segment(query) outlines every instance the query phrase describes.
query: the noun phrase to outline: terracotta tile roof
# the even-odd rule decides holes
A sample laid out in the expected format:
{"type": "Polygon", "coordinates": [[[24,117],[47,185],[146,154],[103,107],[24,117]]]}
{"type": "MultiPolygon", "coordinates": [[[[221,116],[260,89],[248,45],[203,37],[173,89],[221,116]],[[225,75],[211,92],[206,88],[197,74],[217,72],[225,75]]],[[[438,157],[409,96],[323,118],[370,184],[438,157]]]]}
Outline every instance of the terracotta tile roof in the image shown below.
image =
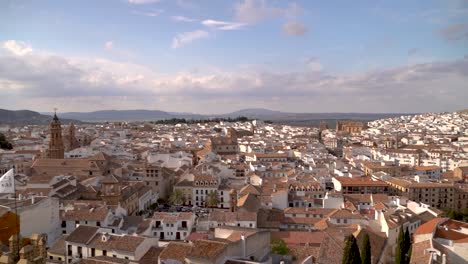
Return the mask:
{"type": "Polygon", "coordinates": [[[344,204],[344,208],[351,211],[356,211],[357,209],[354,205],[354,204],[349,201],[346,201],[344,204]]]}
{"type": "Polygon", "coordinates": [[[271,232],[271,237],[279,238],[283,240],[288,246],[291,245],[311,245],[320,246],[324,238],[324,233],[319,231],[315,232],[297,231],[279,231],[275,232],[271,232]]]}
{"type": "Polygon", "coordinates": [[[313,225],[321,220],[321,218],[300,217],[299,217],[285,217],[282,222],[282,223],[287,224],[298,224],[313,225]]]}
{"type": "Polygon", "coordinates": [[[350,211],[346,209],[339,209],[341,210],[337,210],[329,216],[330,218],[341,219],[365,219],[365,217],[358,213],[353,213],[350,211]]]}
{"type": "Polygon", "coordinates": [[[387,206],[381,202],[378,203],[374,205],[374,209],[378,210],[382,210],[387,208],[387,206]]]}
{"type": "Polygon", "coordinates": [[[191,251],[187,254],[187,258],[207,259],[212,260],[216,259],[218,256],[224,252],[228,245],[227,243],[217,241],[209,240],[198,240],[193,242],[193,246],[191,251]]]}
{"type": "Polygon", "coordinates": [[[419,226],[416,230],[414,234],[416,235],[427,234],[433,233],[438,225],[439,224],[447,220],[446,218],[434,218],[426,223],[419,226]]]}
{"type": "Polygon", "coordinates": [[[261,208],[257,213],[257,227],[260,228],[279,228],[281,222],[284,218],[284,214],[282,210],[276,209],[265,209],[261,208]]]}
{"type": "Polygon", "coordinates": [[[164,248],[153,247],[152,246],[138,262],[140,264],[149,264],[158,263],[158,258],[163,249],[164,248]]]}
{"type": "Polygon", "coordinates": [[[209,220],[212,221],[225,222],[229,223],[233,223],[237,221],[256,221],[257,219],[257,213],[253,212],[230,212],[214,211],[209,213],[209,220]]]}
{"type": "Polygon", "coordinates": [[[416,166],[414,169],[417,171],[422,171],[433,170],[442,169],[438,166],[416,166]]]}
{"type": "Polygon", "coordinates": [[[186,240],[191,241],[193,241],[203,239],[208,239],[209,235],[208,233],[192,232],[186,239],[186,240]]]}
{"type": "Polygon", "coordinates": [[[52,254],[63,255],[65,255],[66,250],[65,243],[65,239],[69,236],[67,235],[62,235],[55,241],[51,248],[48,249],[48,252],[52,254]]]}
{"type": "Polygon", "coordinates": [[[159,256],[160,261],[174,260],[178,261],[181,263],[185,263],[185,258],[187,254],[191,251],[192,247],[190,244],[178,242],[170,242],[161,252],[159,256]]]}
{"type": "Polygon", "coordinates": [[[237,207],[245,209],[247,211],[252,212],[256,212],[260,206],[260,200],[254,195],[249,193],[239,198],[237,202],[237,207]]]}
{"type": "Polygon", "coordinates": [[[325,216],[329,215],[335,211],[337,209],[319,208],[299,207],[289,207],[284,209],[284,213],[287,214],[308,214],[312,217],[314,215],[321,215],[322,217],[325,216]]]}
{"type": "Polygon", "coordinates": [[[93,226],[79,225],[65,240],[68,242],[84,244],[88,242],[97,232],[99,228],[93,226]]]}
{"type": "Polygon", "coordinates": [[[145,240],[144,237],[123,235],[124,236],[117,235],[113,235],[109,234],[107,240],[103,242],[102,238],[103,234],[98,234],[89,242],[89,246],[97,249],[108,250],[113,250],[122,251],[130,253],[134,253],[137,249],[145,240]]]}
{"type": "Polygon", "coordinates": [[[242,196],[249,193],[256,195],[260,195],[261,191],[259,187],[254,186],[250,184],[247,184],[239,190],[239,195],[242,196]]]}
{"type": "Polygon", "coordinates": [[[343,186],[387,186],[388,184],[382,181],[378,180],[373,180],[369,177],[347,178],[349,177],[335,177],[335,179],[339,181],[343,186]]]}
{"type": "Polygon", "coordinates": [[[67,221],[104,221],[106,217],[110,212],[110,210],[107,206],[91,207],[86,208],[81,207],[77,207],[72,210],[64,211],[61,216],[61,219],[67,221]]]}
{"type": "Polygon", "coordinates": [[[325,234],[323,241],[320,246],[319,254],[318,258],[317,263],[336,264],[341,264],[342,262],[344,243],[344,237],[342,238],[334,238],[328,234],[326,231],[325,234]]]}
{"type": "Polygon", "coordinates": [[[179,220],[188,220],[192,219],[193,215],[191,212],[155,212],[153,217],[154,219],[161,220],[166,223],[174,223],[178,221],[179,220]]]}
{"type": "Polygon", "coordinates": [[[451,229],[447,226],[447,229],[445,229],[445,225],[440,225],[436,230],[434,237],[435,238],[440,238],[453,241],[456,243],[457,242],[463,242],[468,241],[468,235],[460,232],[455,231],[451,229]]]}
{"type": "Polygon", "coordinates": [[[417,243],[413,243],[412,248],[412,252],[410,260],[410,264],[415,264],[430,263],[431,258],[431,254],[428,253],[426,249],[430,248],[432,247],[431,242],[431,240],[425,240],[417,243]]]}
{"type": "Polygon", "coordinates": [[[97,257],[93,257],[84,259],[80,259],[77,263],[82,264],[115,264],[113,263],[122,264],[126,264],[130,263],[130,261],[125,259],[116,258],[108,256],[95,256],[97,257]]]}

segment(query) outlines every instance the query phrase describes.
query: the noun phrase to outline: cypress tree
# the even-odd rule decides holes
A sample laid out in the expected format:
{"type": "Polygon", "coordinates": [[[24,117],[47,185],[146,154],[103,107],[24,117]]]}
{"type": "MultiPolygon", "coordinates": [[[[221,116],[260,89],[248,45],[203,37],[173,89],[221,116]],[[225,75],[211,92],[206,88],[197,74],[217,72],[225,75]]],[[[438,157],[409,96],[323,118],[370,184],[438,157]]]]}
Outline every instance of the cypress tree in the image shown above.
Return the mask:
{"type": "Polygon", "coordinates": [[[405,249],[404,236],[403,227],[401,227],[399,233],[397,241],[397,246],[395,256],[395,264],[405,264],[405,249]]]}
{"type": "Polygon", "coordinates": [[[371,246],[369,236],[366,232],[364,235],[364,236],[361,249],[362,249],[361,254],[361,258],[362,264],[371,264],[371,246]]]}
{"type": "Polygon", "coordinates": [[[408,254],[411,246],[411,239],[410,237],[408,228],[407,228],[404,235],[404,248],[405,264],[409,263],[410,257],[408,254]]]}
{"type": "Polygon", "coordinates": [[[346,244],[344,250],[344,252],[342,264],[361,264],[361,261],[359,249],[355,238],[352,234],[347,237],[346,244]]]}

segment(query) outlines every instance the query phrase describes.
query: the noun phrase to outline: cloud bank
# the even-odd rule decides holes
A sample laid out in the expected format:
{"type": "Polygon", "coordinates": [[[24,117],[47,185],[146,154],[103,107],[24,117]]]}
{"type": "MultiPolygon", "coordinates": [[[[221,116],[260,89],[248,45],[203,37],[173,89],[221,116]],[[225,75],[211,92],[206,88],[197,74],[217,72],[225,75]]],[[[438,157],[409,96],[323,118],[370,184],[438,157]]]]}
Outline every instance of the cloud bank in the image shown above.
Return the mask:
{"type": "MultiPolygon", "coordinates": [[[[351,112],[400,112],[449,111],[466,107],[468,75],[468,57],[452,61],[444,61],[425,63],[348,75],[335,75],[324,72],[322,66],[317,58],[305,59],[304,71],[271,71],[248,68],[232,71],[201,72],[197,74],[186,72],[167,74],[157,72],[143,65],[124,63],[98,58],[72,57],[33,49],[30,45],[19,41],[9,40],[1,44],[0,57],[0,105],[4,108],[16,109],[23,108],[49,110],[51,105],[63,104],[62,109],[69,111],[84,111],[107,108],[121,109],[130,108],[152,108],[175,111],[209,112],[218,113],[245,107],[268,107],[286,111],[309,112],[351,112]]],[[[180,35],[174,43],[177,47],[205,36],[203,32],[189,32],[180,35]]]]}

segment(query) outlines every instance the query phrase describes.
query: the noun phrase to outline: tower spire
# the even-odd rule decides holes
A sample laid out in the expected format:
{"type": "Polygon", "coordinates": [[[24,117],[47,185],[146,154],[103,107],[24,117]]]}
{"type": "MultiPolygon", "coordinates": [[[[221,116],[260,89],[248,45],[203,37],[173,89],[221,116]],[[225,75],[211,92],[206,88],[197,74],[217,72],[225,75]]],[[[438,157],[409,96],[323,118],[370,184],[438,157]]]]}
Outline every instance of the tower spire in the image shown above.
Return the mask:
{"type": "Polygon", "coordinates": [[[53,119],[54,121],[58,121],[58,117],[57,117],[56,113],[58,109],[58,108],[55,107],[54,110],[54,115],[53,119]]]}

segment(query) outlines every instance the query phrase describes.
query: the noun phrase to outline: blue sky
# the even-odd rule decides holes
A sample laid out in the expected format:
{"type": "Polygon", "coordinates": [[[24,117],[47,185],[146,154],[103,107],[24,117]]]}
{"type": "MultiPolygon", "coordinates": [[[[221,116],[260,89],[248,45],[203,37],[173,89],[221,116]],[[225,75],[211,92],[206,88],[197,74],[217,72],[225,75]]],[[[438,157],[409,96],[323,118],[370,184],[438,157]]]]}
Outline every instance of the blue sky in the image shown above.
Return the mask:
{"type": "Polygon", "coordinates": [[[399,112],[450,111],[466,107],[468,75],[468,0],[436,1],[298,1],[250,0],[228,1],[152,0],[44,1],[0,0],[0,90],[4,95],[0,100],[0,107],[11,109],[30,109],[49,112],[52,104],[63,111],[86,111],[104,109],[132,109],[139,108],[208,113],[223,113],[243,108],[262,107],[295,112],[399,112]]]}

